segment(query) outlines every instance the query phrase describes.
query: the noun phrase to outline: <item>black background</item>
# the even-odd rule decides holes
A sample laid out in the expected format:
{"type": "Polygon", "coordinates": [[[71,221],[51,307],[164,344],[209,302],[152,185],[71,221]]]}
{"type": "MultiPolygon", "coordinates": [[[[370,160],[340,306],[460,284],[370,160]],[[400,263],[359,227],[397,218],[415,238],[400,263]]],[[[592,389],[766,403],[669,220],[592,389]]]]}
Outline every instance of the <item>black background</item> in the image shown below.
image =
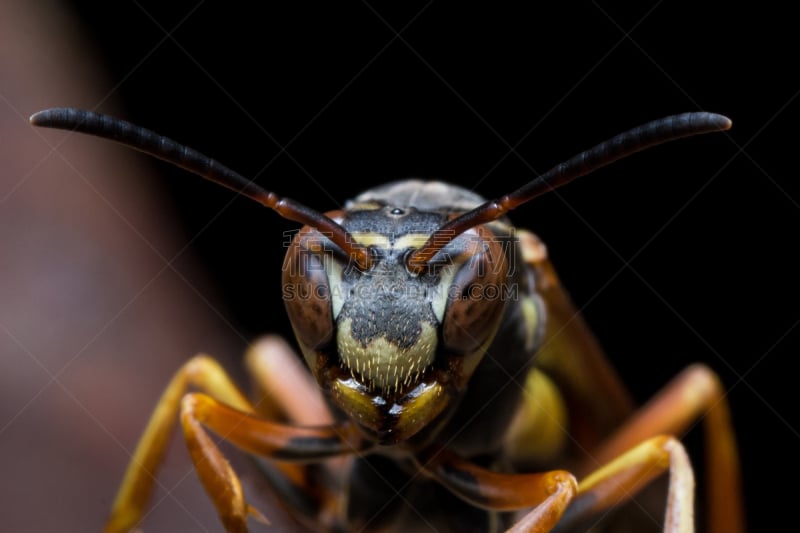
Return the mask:
{"type": "MultiPolygon", "coordinates": [[[[334,209],[366,187],[403,177],[418,176],[446,179],[491,197],[506,193],[557,163],[625,129],[668,114],[697,110],[717,111],[733,118],[732,131],[677,142],[630,158],[517,210],[511,219],[543,237],[563,281],[638,400],[643,401],[690,362],[704,361],[718,372],[726,386],[740,440],[750,528],[758,531],[772,512],[783,516],[795,501],[776,485],[797,475],[798,416],[793,393],[796,382],[790,363],[797,346],[797,259],[798,197],[794,158],[796,135],[789,127],[797,116],[796,42],[789,14],[719,2],[644,2],[635,4],[567,3],[562,7],[453,7],[436,3],[406,3],[399,11],[364,2],[286,6],[232,7],[228,2],[75,2],[86,33],[109,75],[108,102],[122,107],[124,117],[196,148],[276,192],[320,210],[334,209]]],[[[245,340],[271,330],[291,335],[279,295],[284,232],[297,227],[251,202],[154,161],[152,179],[165,188],[186,239],[206,267],[225,303],[224,313],[245,340]]],[[[105,102],[60,102],[103,110],[105,102]]]]}

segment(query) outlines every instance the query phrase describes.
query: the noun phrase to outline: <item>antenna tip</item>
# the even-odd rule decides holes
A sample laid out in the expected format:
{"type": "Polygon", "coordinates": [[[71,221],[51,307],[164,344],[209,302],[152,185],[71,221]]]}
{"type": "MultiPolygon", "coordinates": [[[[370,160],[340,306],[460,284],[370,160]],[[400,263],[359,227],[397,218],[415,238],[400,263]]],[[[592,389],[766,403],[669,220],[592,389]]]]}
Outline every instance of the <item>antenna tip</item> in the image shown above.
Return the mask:
{"type": "Polygon", "coordinates": [[[50,109],[41,110],[32,114],[29,119],[30,124],[34,126],[49,127],[53,125],[54,120],[56,120],[60,117],[67,117],[69,110],[68,108],[48,108],[50,109]]]}
{"type": "Polygon", "coordinates": [[[685,124],[689,135],[706,133],[729,130],[732,126],[732,121],[726,116],[716,113],[701,111],[689,112],[674,116],[677,119],[685,124]]]}
{"type": "Polygon", "coordinates": [[[45,111],[39,111],[34,113],[29,117],[29,121],[31,125],[38,126],[41,122],[42,118],[45,113],[45,111]]]}
{"type": "Polygon", "coordinates": [[[718,125],[720,131],[728,130],[732,127],[732,123],[731,119],[726,116],[718,114],[713,114],[715,120],[718,125]]]}
{"type": "Polygon", "coordinates": [[[75,126],[78,121],[86,119],[91,113],[68,107],[55,107],[41,110],[32,114],[29,119],[30,124],[34,126],[67,129],[75,126]]]}
{"type": "Polygon", "coordinates": [[[704,124],[707,129],[706,131],[722,131],[729,130],[732,125],[732,121],[726,116],[720,114],[708,112],[697,112],[693,113],[687,113],[686,116],[692,117],[692,121],[696,120],[704,124]]]}

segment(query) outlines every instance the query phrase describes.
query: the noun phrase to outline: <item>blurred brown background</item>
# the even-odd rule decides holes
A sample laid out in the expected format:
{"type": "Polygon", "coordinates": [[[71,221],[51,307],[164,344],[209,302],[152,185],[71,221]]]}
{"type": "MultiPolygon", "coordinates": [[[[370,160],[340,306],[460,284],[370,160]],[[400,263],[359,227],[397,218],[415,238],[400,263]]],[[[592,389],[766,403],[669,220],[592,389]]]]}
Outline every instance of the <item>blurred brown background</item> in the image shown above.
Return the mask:
{"type": "MultiPolygon", "coordinates": [[[[444,178],[496,197],[552,165],[631,126],[667,114],[700,109],[725,113],[735,121],[731,133],[683,141],[633,158],[519,210],[512,219],[542,235],[565,282],[638,399],[643,401],[688,363],[701,360],[718,370],[728,390],[740,436],[749,516],[753,530],[792,505],[793,497],[772,488],[800,473],[795,453],[800,435],[790,360],[797,354],[797,264],[798,192],[793,151],[799,87],[785,59],[798,49],[789,14],[709,2],[687,8],[678,3],[646,2],[625,9],[599,2],[530,13],[499,8],[456,11],[434,3],[409,4],[392,14],[365,1],[324,8],[295,7],[233,8],[220,2],[29,3],[0,1],[0,528],[9,531],[97,531],[101,526],[131,450],[159,393],[180,363],[201,350],[216,356],[246,386],[238,361],[248,342],[269,331],[290,335],[280,299],[280,269],[286,232],[296,226],[215,186],[107,142],[29,127],[27,117],[37,109],[67,105],[113,113],[194,146],[271,189],[322,210],[336,207],[368,186],[409,176],[444,178]]],[[[163,472],[146,531],[220,531],[177,438],[163,472]]],[[[275,509],[276,530],[287,528],[275,509]]]]}

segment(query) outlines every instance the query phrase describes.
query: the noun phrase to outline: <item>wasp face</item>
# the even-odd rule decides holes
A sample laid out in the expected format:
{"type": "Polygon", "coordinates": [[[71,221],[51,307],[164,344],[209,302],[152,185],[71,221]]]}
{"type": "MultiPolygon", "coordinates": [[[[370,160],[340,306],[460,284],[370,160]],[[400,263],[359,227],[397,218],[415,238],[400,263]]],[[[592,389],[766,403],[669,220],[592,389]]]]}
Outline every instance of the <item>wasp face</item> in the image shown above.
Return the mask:
{"type": "Polygon", "coordinates": [[[406,264],[407,255],[424,244],[433,232],[446,222],[446,214],[420,212],[411,207],[378,206],[328,215],[346,228],[356,241],[372,250],[373,267],[362,272],[316,230],[306,227],[297,235],[287,255],[284,271],[285,303],[306,360],[321,386],[328,391],[333,402],[383,443],[407,439],[440,415],[460,394],[493,337],[504,306],[500,288],[506,277],[507,266],[503,251],[487,229],[479,227],[464,233],[442,250],[421,275],[410,272],[406,264]]]}
{"type": "Polygon", "coordinates": [[[437,332],[439,320],[433,310],[440,298],[434,276],[420,277],[411,275],[405,268],[404,258],[407,248],[402,237],[393,243],[388,238],[381,247],[374,247],[375,266],[367,272],[350,269],[331,280],[335,297],[336,342],[341,363],[353,377],[364,383],[370,389],[393,395],[414,383],[433,362],[438,343],[437,332]]]}

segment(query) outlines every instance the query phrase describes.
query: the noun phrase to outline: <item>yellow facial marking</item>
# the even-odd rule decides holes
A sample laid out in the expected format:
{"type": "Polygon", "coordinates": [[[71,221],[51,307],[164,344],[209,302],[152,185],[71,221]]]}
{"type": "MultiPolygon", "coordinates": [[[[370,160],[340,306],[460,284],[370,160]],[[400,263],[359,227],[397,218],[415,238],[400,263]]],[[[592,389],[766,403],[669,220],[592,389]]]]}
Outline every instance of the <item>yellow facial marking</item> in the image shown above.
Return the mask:
{"type": "Polygon", "coordinates": [[[399,433],[406,434],[415,434],[423,426],[428,424],[448,405],[448,401],[442,401],[443,389],[439,383],[435,382],[433,383],[424,385],[419,391],[415,391],[408,396],[408,401],[404,402],[396,425],[396,429],[399,433]]]}
{"type": "Polygon", "coordinates": [[[365,394],[363,388],[351,379],[347,380],[337,380],[333,381],[332,392],[333,400],[351,416],[355,418],[358,422],[368,427],[377,428],[380,424],[382,418],[377,406],[373,402],[373,396],[369,394],[365,394]]]}
{"type": "Polygon", "coordinates": [[[341,265],[328,254],[323,257],[330,287],[332,316],[333,320],[337,319],[344,304],[344,297],[341,283],[343,272],[341,265]]]}
{"type": "MultiPolygon", "coordinates": [[[[442,291],[448,291],[451,285],[460,264],[449,264],[440,270],[440,281],[435,290],[442,291]]],[[[443,320],[448,299],[445,295],[438,295],[430,300],[434,314],[440,324],[443,320]]]]}
{"type": "Polygon", "coordinates": [[[371,232],[356,232],[351,234],[354,241],[364,246],[373,246],[384,249],[390,247],[390,241],[387,236],[379,233],[371,232]]]}
{"type": "Polygon", "coordinates": [[[397,238],[393,245],[390,236],[374,232],[354,232],[352,235],[354,241],[365,246],[372,246],[383,249],[392,249],[403,250],[411,248],[419,248],[426,243],[430,236],[428,233],[411,233],[403,235],[397,238]]]}
{"type": "Polygon", "coordinates": [[[422,323],[422,331],[416,343],[406,348],[401,348],[382,337],[376,338],[364,345],[353,337],[351,329],[353,319],[347,318],[337,327],[337,339],[340,358],[352,375],[360,377],[371,386],[384,390],[395,390],[408,385],[424,371],[433,361],[438,341],[436,331],[429,323],[422,323]]]}
{"type": "Polygon", "coordinates": [[[393,247],[400,250],[412,248],[415,249],[422,247],[430,237],[430,234],[422,233],[409,233],[398,238],[393,247]]]}

